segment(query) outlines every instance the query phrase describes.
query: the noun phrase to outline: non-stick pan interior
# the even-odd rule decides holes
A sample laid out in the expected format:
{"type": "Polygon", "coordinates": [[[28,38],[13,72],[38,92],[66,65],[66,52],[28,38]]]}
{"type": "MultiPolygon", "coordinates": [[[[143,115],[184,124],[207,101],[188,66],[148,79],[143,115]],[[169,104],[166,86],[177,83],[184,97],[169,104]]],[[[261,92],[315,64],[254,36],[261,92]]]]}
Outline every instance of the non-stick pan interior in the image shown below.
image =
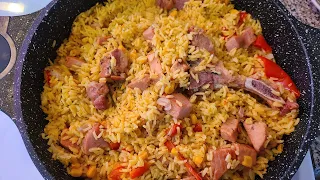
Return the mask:
{"type": "MultiPolygon", "coordinates": [[[[26,39],[21,49],[18,61],[21,65],[24,58],[21,76],[21,87],[19,88],[19,78],[16,78],[17,93],[20,97],[17,96],[15,109],[18,126],[23,137],[28,150],[31,155],[34,162],[43,176],[47,179],[73,179],[67,175],[64,167],[57,161],[51,159],[51,154],[47,150],[47,142],[40,137],[47,122],[45,116],[40,107],[41,102],[40,97],[44,80],[43,73],[44,68],[49,64],[49,59],[54,60],[56,56],[56,50],[65,38],[69,35],[72,23],[77,15],[95,5],[98,1],[79,0],[75,1],[67,0],[62,1],[53,1],[39,16],[26,39]],[[52,45],[55,40],[57,45],[53,48],[52,45]]],[[[290,136],[284,137],[285,141],[284,152],[274,161],[269,163],[269,167],[264,179],[290,179],[300,164],[306,149],[305,145],[310,119],[312,113],[313,93],[312,79],[308,59],[303,46],[299,39],[294,27],[288,19],[285,13],[271,0],[262,1],[250,0],[234,1],[237,9],[245,10],[250,13],[261,22],[266,39],[273,48],[273,52],[278,62],[293,79],[302,93],[302,95],[298,102],[300,105],[300,116],[301,120],[296,129],[290,136]]]]}

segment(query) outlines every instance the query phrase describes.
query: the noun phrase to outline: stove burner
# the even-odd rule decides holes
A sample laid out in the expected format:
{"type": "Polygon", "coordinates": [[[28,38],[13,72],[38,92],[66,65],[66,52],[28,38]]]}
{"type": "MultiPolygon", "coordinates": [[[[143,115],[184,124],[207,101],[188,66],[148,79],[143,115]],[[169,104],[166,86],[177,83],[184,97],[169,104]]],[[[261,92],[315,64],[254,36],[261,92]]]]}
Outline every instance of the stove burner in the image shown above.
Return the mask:
{"type": "Polygon", "coordinates": [[[1,35],[0,36],[0,73],[2,73],[6,68],[9,65],[11,54],[10,46],[5,38],[1,35]]]}

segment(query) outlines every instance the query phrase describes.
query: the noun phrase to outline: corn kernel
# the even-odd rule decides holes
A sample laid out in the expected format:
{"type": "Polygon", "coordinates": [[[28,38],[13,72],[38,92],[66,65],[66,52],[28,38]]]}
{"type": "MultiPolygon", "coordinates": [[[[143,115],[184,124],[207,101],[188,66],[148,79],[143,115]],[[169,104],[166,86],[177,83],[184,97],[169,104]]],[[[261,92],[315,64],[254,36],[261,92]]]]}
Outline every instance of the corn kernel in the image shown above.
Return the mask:
{"type": "Polygon", "coordinates": [[[191,123],[193,124],[197,124],[198,122],[197,118],[195,114],[191,114],[191,123]]]}
{"type": "Polygon", "coordinates": [[[240,12],[237,10],[233,9],[229,12],[232,14],[238,14],[240,12]]]}
{"type": "Polygon", "coordinates": [[[80,177],[81,176],[83,171],[82,168],[71,168],[70,172],[69,173],[71,176],[76,177],[80,177]]]}
{"type": "Polygon", "coordinates": [[[167,85],[165,88],[165,93],[168,94],[172,94],[174,92],[175,88],[175,83],[170,83],[170,85],[167,85]]]}
{"type": "Polygon", "coordinates": [[[72,163],[71,166],[73,168],[77,168],[81,167],[80,163],[76,162],[74,163],[72,163]]]}
{"type": "Polygon", "coordinates": [[[249,156],[244,156],[244,159],[241,164],[247,167],[251,168],[252,166],[252,158],[249,156]]]}
{"type": "Polygon", "coordinates": [[[136,59],[137,57],[137,53],[135,49],[134,49],[130,51],[130,55],[129,53],[131,59],[136,59]]]}
{"type": "Polygon", "coordinates": [[[142,151],[139,156],[140,158],[144,160],[148,157],[148,153],[146,151],[142,151]]]}
{"type": "Polygon", "coordinates": [[[198,166],[200,166],[203,161],[203,157],[199,156],[194,156],[193,158],[193,162],[198,166]]]}
{"type": "Polygon", "coordinates": [[[97,172],[96,166],[90,166],[86,174],[88,178],[92,178],[95,177],[95,176],[97,172]]]}
{"type": "Polygon", "coordinates": [[[178,12],[175,10],[174,10],[170,12],[170,16],[175,17],[176,16],[178,12]]]}
{"type": "Polygon", "coordinates": [[[177,154],[178,156],[178,150],[176,148],[172,148],[171,153],[172,154],[176,156],[177,154]]]}
{"type": "Polygon", "coordinates": [[[118,48],[123,51],[126,51],[125,47],[121,44],[120,44],[118,48]]]}
{"type": "Polygon", "coordinates": [[[283,144],[279,144],[277,147],[277,150],[280,152],[284,151],[283,150],[283,144]]]}

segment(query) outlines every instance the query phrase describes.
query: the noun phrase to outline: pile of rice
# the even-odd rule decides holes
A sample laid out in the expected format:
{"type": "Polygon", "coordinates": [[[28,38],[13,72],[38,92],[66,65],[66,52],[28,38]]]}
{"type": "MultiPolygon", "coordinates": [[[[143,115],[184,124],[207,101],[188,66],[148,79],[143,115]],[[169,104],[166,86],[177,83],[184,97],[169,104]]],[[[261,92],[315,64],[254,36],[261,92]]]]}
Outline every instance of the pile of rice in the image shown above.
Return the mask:
{"type": "MultiPolygon", "coordinates": [[[[117,0],[103,4],[98,4],[87,11],[80,14],[73,23],[72,30],[69,38],[65,40],[58,50],[58,55],[55,61],[48,67],[59,69],[64,79],[50,78],[50,85],[46,81],[42,95],[42,109],[47,115],[48,123],[44,130],[43,138],[48,140],[49,150],[52,154],[52,158],[58,160],[63,163],[69,172],[75,162],[83,168],[83,177],[91,164],[97,167],[97,173],[93,179],[105,179],[117,163],[125,167],[121,172],[129,172],[133,168],[144,166],[144,160],[150,164],[150,169],[139,178],[144,179],[178,179],[188,176],[182,160],[172,155],[164,144],[166,140],[166,130],[176,123],[182,124],[187,133],[182,133],[178,130],[178,135],[174,137],[176,148],[202,176],[213,177],[210,163],[212,159],[212,151],[229,143],[220,137],[220,125],[230,117],[238,117],[239,106],[243,108],[248,122],[263,121],[268,125],[268,136],[266,144],[271,141],[277,144],[274,148],[265,150],[265,154],[257,156],[257,163],[250,171],[228,170],[222,178],[227,179],[253,179],[256,174],[262,178],[266,172],[269,162],[282,152],[283,146],[282,137],[291,133],[299,121],[296,117],[299,112],[293,111],[281,117],[278,110],[274,110],[242,90],[232,89],[225,86],[219,90],[213,91],[209,89],[193,94],[190,98],[193,108],[190,117],[176,120],[158,108],[157,99],[166,92],[166,87],[188,87],[190,74],[186,72],[171,73],[170,68],[176,59],[186,59],[190,61],[203,60],[198,67],[199,71],[219,61],[223,62],[226,68],[235,75],[253,76],[258,73],[262,79],[266,79],[263,66],[256,55],[273,56],[257,48],[239,49],[229,52],[225,51],[225,41],[221,34],[227,37],[243,31],[245,26],[251,26],[258,35],[262,31],[259,21],[252,19],[249,14],[244,23],[238,28],[239,16],[233,5],[219,0],[189,1],[182,10],[165,11],[155,5],[155,0],[117,0]],[[122,49],[129,58],[129,70],[125,81],[112,84],[114,91],[112,95],[114,105],[104,111],[97,110],[86,95],[86,87],[91,81],[104,82],[99,76],[100,68],[100,60],[109,52],[117,48],[122,49]],[[59,144],[60,136],[63,129],[70,128],[66,138],[80,145],[85,135],[86,127],[91,127],[97,122],[107,127],[102,134],[103,139],[108,142],[121,142],[120,150],[115,150],[95,148],[90,155],[86,155],[79,151],[70,152],[59,144]],[[166,75],[143,92],[138,89],[127,88],[127,84],[133,79],[140,77],[151,70],[147,61],[147,55],[152,49],[160,58],[163,71],[166,75]],[[192,26],[196,26],[204,30],[215,46],[215,52],[213,56],[205,50],[200,50],[189,44],[188,28],[192,26]],[[66,56],[73,56],[82,58],[86,63],[80,67],[70,70],[62,64],[66,56]],[[151,24],[155,29],[155,35],[152,42],[153,47],[145,40],[142,34],[151,24]],[[96,44],[96,38],[103,36],[112,36],[104,45],[96,44]],[[195,132],[191,129],[195,121],[202,124],[202,132],[195,132]],[[146,131],[149,136],[142,135],[146,131]],[[197,96],[203,97],[200,101],[197,96]]],[[[247,144],[251,144],[243,128],[236,142],[247,144]]],[[[283,96],[294,99],[294,95],[282,87],[283,96]]],[[[237,162],[230,162],[229,167],[235,166],[237,162]]],[[[131,179],[125,174],[122,179],[131,179]]]]}

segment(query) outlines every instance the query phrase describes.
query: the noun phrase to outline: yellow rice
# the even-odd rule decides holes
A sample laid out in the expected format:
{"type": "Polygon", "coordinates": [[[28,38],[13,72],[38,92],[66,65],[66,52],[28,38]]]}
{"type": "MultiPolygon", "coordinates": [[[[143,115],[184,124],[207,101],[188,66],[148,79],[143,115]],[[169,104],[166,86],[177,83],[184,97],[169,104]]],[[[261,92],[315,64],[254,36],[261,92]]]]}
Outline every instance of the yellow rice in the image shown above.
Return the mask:
{"type": "MultiPolygon", "coordinates": [[[[183,161],[172,155],[165,146],[165,130],[171,127],[174,122],[173,118],[164,112],[158,110],[156,102],[160,95],[164,93],[165,87],[175,85],[183,88],[188,87],[190,74],[185,72],[170,73],[170,68],[175,59],[186,59],[190,61],[203,60],[195,71],[200,71],[219,61],[223,61],[226,68],[236,75],[252,76],[256,72],[260,72],[265,80],[264,69],[256,55],[268,55],[257,48],[235,50],[229,53],[224,49],[225,41],[220,35],[230,36],[236,32],[241,32],[245,26],[251,26],[258,35],[262,31],[259,21],[253,19],[248,15],[244,24],[237,26],[238,17],[232,4],[221,2],[217,0],[189,1],[182,10],[164,11],[155,5],[155,0],[116,0],[105,4],[98,4],[87,11],[80,14],[73,23],[72,32],[69,38],[65,40],[58,50],[56,60],[47,68],[57,68],[64,78],[59,79],[52,77],[50,81],[50,87],[46,82],[42,96],[42,109],[47,115],[48,123],[44,130],[43,138],[48,140],[49,150],[52,154],[52,158],[61,161],[70,172],[75,160],[83,169],[83,177],[88,169],[89,164],[97,167],[97,175],[92,179],[106,179],[117,162],[126,165],[122,172],[129,172],[133,168],[143,166],[145,159],[150,165],[150,170],[142,175],[139,179],[179,179],[186,176],[186,170],[183,165],[183,161]],[[111,97],[116,105],[104,111],[97,110],[86,96],[86,86],[90,81],[106,82],[106,79],[99,79],[100,61],[104,55],[117,48],[123,49],[129,57],[130,65],[126,80],[122,83],[114,83],[115,90],[111,97]],[[86,133],[96,123],[105,123],[109,127],[100,135],[108,142],[121,142],[121,151],[97,148],[90,149],[91,155],[85,155],[80,151],[75,150],[71,153],[59,145],[61,131],[70,125],[66,139],[80,145],[86,133]],[[133,79],[141,77],[150,70],[147,58],[150,48],[148,42],[143,38],[142,32],[152,25],[155,29],[155,36],[152,42],[154,51],[160,58],[163,71],[167,74],[157,83],[152,85],[143,92],[137,89],[126,88],[128,83],[133,79]],[[215,46],[215,56],[204,50],[200,50],[189,44],[188,30],[189,26],[196,26],[205,30],[215,46]],[[63,63],[66,56],[74,56],[81,57],[86,63],[80,67],[72,69],[73,75],[63,63]],[[112,37],[103,45],[98,45],[95,40],[103,35],[112,37]],[[143,137],[141,129],[149,133],[148,137],[143,137]],[[223,27],[227,27],[228,31],[222,31],[223,27]],[[78,130],[85,127],[83,131],[78,130]]],[[[183,119],[175,120],[186,128],[187,133],[174,138],[177,150],[204,176],[213,177],[210,165],[212,158],[212,151],[228,143],[220,137],[220,125],[229,118],[237,116],[239,107],[244,107],[247,122],[263,121],[267,123],[269,134],[267,142],[276,141],[278,145],[272,149],[266,149],[266,153],[257,158],[257,163],[249,173],[230,169],[222,178],[227,179],[251,179],[256,175],[263,177],[267,170],[268,162],[274,160],[276,156],[282,152],[283,144],[282,137],[294,131],[294,127],[299,122],[297,118],[298,111],[292,111],[283,117],[279,116],[279,112],[258,101],[249,94],[241,90],[235,90],[224,86],[220,90],[214,91],[207,89],[191,96],[190,100],[193,105],[191,116],[183,119]],[[195,133],[192,129],[192,120],[202,123],[203,131],[195,133]],[[196,164],[193,160],[202,161],[196,164]],[[203,100],[197,99],[199,95],[203,100]]],[[[238,142],[249,144],[249,140],[243,129],[238,137],[238,142]]],[[[284,89],[281,95],[288,98],[295,99],[294,95],[284,89]]],[[[122,179],[130,179],[129,175],[123,175],[122,179]]]]}

